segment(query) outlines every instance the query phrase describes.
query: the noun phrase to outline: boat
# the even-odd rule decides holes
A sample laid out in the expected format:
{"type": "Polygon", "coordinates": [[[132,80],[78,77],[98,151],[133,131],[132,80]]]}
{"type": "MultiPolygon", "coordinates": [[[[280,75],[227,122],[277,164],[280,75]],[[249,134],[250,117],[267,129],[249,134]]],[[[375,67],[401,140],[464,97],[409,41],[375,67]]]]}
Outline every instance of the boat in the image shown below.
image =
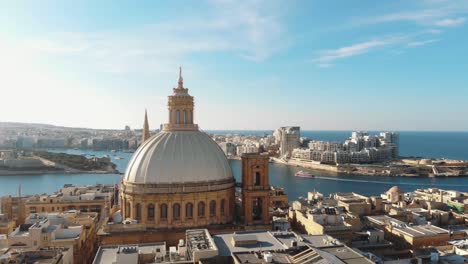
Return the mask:
{"type": "Polygon", "coordinates": [[[123,159],[122,157],[118,156],[117,156],[114,158],[118,160],[123,159]]]}
{"type": "Polygon", "coordinates": [[[313,178],[315,177],[312,173],[304,171],[301,170],[301,171],[296,172],[295,175],[297,177],[309,178],[313,178]]]}

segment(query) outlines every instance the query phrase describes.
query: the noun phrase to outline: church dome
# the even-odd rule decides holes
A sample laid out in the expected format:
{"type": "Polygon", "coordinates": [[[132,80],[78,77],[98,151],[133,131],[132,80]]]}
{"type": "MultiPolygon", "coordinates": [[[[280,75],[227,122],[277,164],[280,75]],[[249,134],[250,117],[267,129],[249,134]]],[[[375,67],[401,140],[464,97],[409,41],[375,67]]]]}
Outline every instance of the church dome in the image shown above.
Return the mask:
{"type": "Polygon", "coordinates": [[[394,186],[390,188],[387,192],[388,193],[403,193],[403,192],[400,188],[399,186],[394,186]]]}
{"type": "Polygon", "coordinates": [[[232,170],[224,153],[217,143],[213,140],[205,133],[197,130],[189,131],[167,131],[163,130],[146,141],[143,144],[134,154],[128,165],[124,179],[126,182],[138,184],[180,184],[191,183],[214,182],[229,180],[233,180],[232,170]]]}

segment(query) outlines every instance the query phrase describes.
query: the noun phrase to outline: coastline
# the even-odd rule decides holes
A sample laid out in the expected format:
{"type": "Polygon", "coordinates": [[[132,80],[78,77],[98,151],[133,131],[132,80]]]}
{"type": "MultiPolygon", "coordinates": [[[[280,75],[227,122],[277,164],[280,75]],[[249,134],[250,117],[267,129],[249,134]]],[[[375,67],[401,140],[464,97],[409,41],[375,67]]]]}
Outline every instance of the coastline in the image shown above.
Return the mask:
{"type": "Polygon", "coordinates": [[[119,174],[120,172],[116,170],[117,171],[105,171],[101,170],[91,171],[87,171],[75,170],[71,171],[53,170],[4,170],[0,170],[0,177],[3,176],[21,176],[34,175],[55,174],[108,174],[119,174]]]}
{"type": "MultiPolygon", "coordinates": [[[[377,164],[350,164],[340,165],[322,164],[315,162],[311,161],[299,160],[291,159],[287,161],[272,157],[270,159],[271,163],[275,163],[282,164],[288,166],[324,171],[336,173],[340,173],[350,175],[362,176],[389,177],[406,177],[419,178],[442,177],[467,177],[467,174],[457,175],[440,175],[416,173],[398,173],[392,172],[392,168],[387,165],[377,164]]],[[[419,168],[418,166],[413,168],[419,168]]],[[[411,169],[412,167],[408,167],[411,169]]]]}

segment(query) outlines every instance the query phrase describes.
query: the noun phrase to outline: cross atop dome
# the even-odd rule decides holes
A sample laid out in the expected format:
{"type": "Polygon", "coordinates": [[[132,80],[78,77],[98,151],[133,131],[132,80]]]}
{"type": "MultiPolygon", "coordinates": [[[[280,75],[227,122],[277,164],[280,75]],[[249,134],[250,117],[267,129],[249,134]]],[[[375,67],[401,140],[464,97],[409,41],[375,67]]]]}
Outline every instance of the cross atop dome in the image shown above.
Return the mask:
{"type": "Polygon", "coordinates": [[[174,95],[188,95],[188,89],[186,88],[184,88],[183,84],[182,69],[180,65],[179,69],[179,73],[178,84],[177,88],[173,88],[173,91],[174,95]]]}
{"type": "Polygon", "coordinates": [[[183,84],[182,69],[180,65],[179,67],[179,75],[178,84],[178,88],[183,88],[183,84]]]}

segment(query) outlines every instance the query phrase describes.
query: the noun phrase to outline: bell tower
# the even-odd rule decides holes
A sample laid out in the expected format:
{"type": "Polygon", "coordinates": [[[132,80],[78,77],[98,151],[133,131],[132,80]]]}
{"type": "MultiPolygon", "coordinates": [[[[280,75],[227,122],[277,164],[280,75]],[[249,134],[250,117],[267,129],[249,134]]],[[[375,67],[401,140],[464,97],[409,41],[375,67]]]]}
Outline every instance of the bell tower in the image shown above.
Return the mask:
{"type": "Polygon", "coordinates": [[[179,66],[179,73],[178,86],[175,88],[173,88],[173,94],[168,97],[168,102],[169,122],[163,126],[163,130],[169,131],[180,130],[184,131],[191,130],[198,130],[198,126],[194,122],[193,114],[194,108],[194,101],[193,97],[188,92],[188,88],[183,87],[183,83],[182,70],[179,66]]]}
{"type": "Polygon", "coordinates": [[[257,224],[266,225],[270,224],[270,217],[269,213],[270,199],[269,168],[269,157],[265,155],[255,154],[242,154],[242,212],[245,225],[255,225],[257,224]]]}

